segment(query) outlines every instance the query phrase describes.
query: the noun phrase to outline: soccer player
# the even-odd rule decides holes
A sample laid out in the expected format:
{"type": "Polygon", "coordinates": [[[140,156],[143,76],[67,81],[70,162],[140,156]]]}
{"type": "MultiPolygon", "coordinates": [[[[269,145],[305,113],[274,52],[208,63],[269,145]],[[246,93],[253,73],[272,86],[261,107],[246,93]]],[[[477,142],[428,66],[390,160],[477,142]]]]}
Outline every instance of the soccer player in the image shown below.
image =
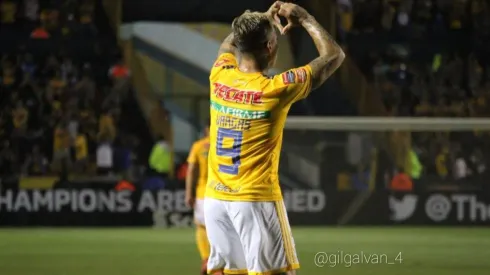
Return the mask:
{"type": "Polygon", "coordinates": [[[308,96],[310,91],[320,86],[341,64],[345,56],[341,48],[320,24],[304,9],[297,5],[278,1],[265,13],[247,11],[232,22],[232,32],[222,43],[218,56],[210,73],[210,96],[211,112],[209,167],[204,206],[204,214],[211,251],[208,261],[208,273],[223,269],[225,274],[252,274],[257,275],[294,274],[294,270],[300,268],[279,184],[278,167],[284,126],[288,111],[293,103],[308,96]],[[262,74],[274,65],[278,47],[275,26],[284,34],[294,26],[302,26],[312,38],[320,55],[304,67],[294,68],[272,78],[262,74]],[[280,24],[279,16],[286,18],[288,23],[284,28],[280,24]]]}
{"type": "Polygon", "coordinates": [[[205,136],[201,139],[195,142],[192,147],[187,160],[188,164],[188,168],[186,178],[186,188],[185,199],[187,206],[188,206],[194,209],[194,218],[196,226],[196,239],[198,250],[202,260],[202,265],[201,274],[207,274],[207,262],[210,251],[210,246],[207,237],[204,216],[204,195],[206,186],[208,171],[209,132],[209,125],[205,129],[205,136]]]}

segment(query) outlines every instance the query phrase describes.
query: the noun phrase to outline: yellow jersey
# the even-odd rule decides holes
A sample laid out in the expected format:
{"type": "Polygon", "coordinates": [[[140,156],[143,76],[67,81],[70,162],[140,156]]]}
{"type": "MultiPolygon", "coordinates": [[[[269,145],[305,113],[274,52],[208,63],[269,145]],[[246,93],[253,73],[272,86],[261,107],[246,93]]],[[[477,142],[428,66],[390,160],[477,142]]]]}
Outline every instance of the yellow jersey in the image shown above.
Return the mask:
{"type": "Polygon", "coordinates": [[[276,201],[282,199],[278,173],[279,161],[282,142],[283,130],[288,112],[292,104],[308,95],[312,87],[311,67],[309,65],[293,69],[272,77],[267,77],[260,73],[245,73],[238,70],[234,55],[227,53],[219,56],[211,70],[210,77],[210,112],[211,116],[208,179],[205,196],[216,199],[232,201],[276,201]]]}
{"type": "Polygon", "coordinates": [[[85,159],[88,155],[88,144],[86,136],[82,134],[78,134],[75,140],[75,156],[76,160],[80,160],[85,159]]]}
{"type": "Polygon", "coordinates": [[[13,120],[13,124],[15,128],[20,128],[26,125],[28,121],[29,116],[29,112],[24,108],[16,108],[12,113],[13,120]]]}
{"type": "Polygon", "coordinates": [[[199,168],[199,175],[196,187],[196,199],[203,199],[204,197],[208,175],[208,160],[209,142],[209,138],[207,137],[202,139],[195,142],[192,147],[189,155],[187,161],[188,163],[197,164],[199,168]]]}
{"type": "Polygon", "coordinates": [[[54,131],[54,151],[63,150],[68,149],[70,145],[70,136],[66,129],[56,127],[54,131]]]}

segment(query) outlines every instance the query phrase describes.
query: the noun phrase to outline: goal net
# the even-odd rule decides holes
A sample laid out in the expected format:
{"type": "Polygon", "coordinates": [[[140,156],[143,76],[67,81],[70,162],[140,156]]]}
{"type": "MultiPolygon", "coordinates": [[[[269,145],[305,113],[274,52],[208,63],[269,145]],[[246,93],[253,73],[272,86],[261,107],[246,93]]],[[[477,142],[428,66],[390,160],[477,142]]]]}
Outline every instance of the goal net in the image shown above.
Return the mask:
{"type": "Polygon", "coordinates": [[[281,182],[292,187],[298,187],[345,190],[375,190],[393,188],[395,177],[404,174],[408,176],[413,187],[430,190],[448,190],[479,189],[486,184],[485,179],[490,178],[488,167],[490,159],[490,119],[436,118],[369,118],[357,117],[351,118],[335,117],[289,117],[286,124],[281,159],[281,182]]]}

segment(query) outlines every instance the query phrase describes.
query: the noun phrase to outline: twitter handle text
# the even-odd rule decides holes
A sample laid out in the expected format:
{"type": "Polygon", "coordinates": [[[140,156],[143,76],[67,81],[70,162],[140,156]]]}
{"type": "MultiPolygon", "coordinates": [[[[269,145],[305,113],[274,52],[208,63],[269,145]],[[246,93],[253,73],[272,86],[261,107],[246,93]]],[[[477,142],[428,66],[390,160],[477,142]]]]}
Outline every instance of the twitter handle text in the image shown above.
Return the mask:
{"type": "Polygon", "coordinates": [[[387,264],[389,265],[402,264],[403,262],[402,252],[394,253],[392,255],[384,253],[370,253],[362,251],[354,253],[341,251],[337,251],[335,252],[319,252],[315,254],[314,263],[317,267],[335,267],[339,266],[346,267],[351,267],[354,265],[365,264],[387,264]]]}

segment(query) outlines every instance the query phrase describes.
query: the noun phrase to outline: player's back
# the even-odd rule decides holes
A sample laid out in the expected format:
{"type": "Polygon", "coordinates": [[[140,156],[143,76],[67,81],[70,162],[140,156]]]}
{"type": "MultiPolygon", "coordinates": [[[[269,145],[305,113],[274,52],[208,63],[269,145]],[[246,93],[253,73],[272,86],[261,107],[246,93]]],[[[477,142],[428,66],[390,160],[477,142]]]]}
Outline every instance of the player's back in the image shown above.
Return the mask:
{"type": "Polygon", "coordinates": [[[211,89],[210,94],[211,116],[208,183],[205,196],[225,200],[254,201],[274,201],[282,198],[279,184],[278,171],[283,129],[289,109],[292,103],[307,96],[311,88],[311,70],[309,66],[294,69],[274,77],[267,77],[259,73],[245,73],[238,70],[234,55],[224,54],[219,57],[211,71],[210,80],[211,89]]]}

